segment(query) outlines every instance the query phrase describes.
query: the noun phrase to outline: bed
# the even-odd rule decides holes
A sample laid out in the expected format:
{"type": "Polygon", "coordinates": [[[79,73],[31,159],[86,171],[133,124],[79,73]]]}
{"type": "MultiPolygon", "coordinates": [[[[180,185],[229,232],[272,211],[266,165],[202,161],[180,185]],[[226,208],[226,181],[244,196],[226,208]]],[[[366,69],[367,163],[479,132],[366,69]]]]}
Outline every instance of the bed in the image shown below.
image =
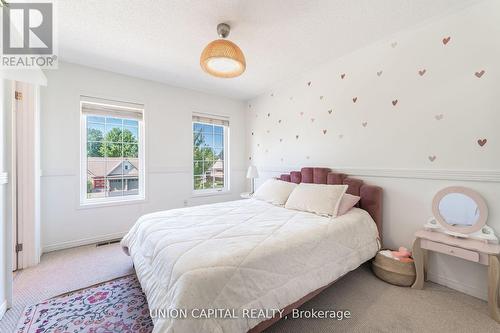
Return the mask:
{"type": "Polygon", "coordinates": [[[287,209],[254,199],[234,201],[158,212],[141,217],[122,241],[123,249],[132,257],[137,275],[147,299],[153,318],[155,332],[260,332],[317,294],[338,279],[374,256],[379,249],[382,220],[382,190],[378,187],[364,184],[360,181],[324,168],[303,168],[303,170],[280,176],[281,180],[298,183],[348,184],[348,193],[361,196],[359,207],[354,208],[345,215],[332,219],[309,213],[287,209]]]}

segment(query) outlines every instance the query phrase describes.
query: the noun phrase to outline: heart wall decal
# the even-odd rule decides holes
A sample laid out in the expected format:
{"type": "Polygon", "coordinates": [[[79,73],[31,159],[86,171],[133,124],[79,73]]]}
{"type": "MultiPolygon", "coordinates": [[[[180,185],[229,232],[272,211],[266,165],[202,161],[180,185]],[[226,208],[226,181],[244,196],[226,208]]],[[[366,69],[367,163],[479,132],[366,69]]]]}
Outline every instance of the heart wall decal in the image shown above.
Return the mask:
{"type": "Polygon", "coordinates": [[[327,130],[325,128],[323,131],[323,135],[324,133],[326,136],[327,130]]]}
{"type": "Polygon", "coordinates": [[[309,86],[311,86],[311,81],[310,81],[306,84],[309,86]]]}
{"type": "Polygon", "coordinates": [[[346,76],[346,74],[344,73],[342,74],[341,75],[341,79],[344,79],[346,76]]]}
{"type": "Polygon", "coordinates": [[[367,127],[368,123],[369,122],[363,122],[362,125],[363,127],[367,127]]]}
{"type": "Polygon", "coordinates": [[[438,120],[438,121],[443,119],[444,117],[444,115],[442,114],[438,114],[440,115],[435,115],[435,119],[438,120]]]}
{"type": "Polygon", "coordinates": [[[428,156],[428,158],[430,162],[434,162],[435,161],[437,157],[434,155],[430,156],[428,156]]]}
{"type": "Polygon", "coordinates": [[[296,135],[296,139],[299,139],[299,135],[296,135]]]}
{"type": "Polygon", "coordinates": [[[392,101],[392,105],[395,106],[398,104],[398,100],[397,99],[392,101]]]}
{"type": "Polygon", "coordinates": [[[381,70],[377,72],[377,76],[381,77],[380,76],[382,75],[383,71],[381,70]]]}
{"type": "Polygon", "coordinates": [[[479,78],[480,78],[485,74],[485,70],[481,70],[480,72],[475,72],[475,76],[479,78]]]}
{"type": "Polygon", "coordinates": [[[355,97],[352,99],[354,104],[355,103],[356,103],[358,98],[356,97],[355,97]]]}
{"type": "Polygon", "coordinates": [[[391,47],[394,48],[397,46],[397,42],[393,42],[392,44],[391,42],[391,47]]]}
{"type": "Polygon", "coordinates": [[[487,141],[487,139],[478,139],[477,142],[478,143],[480,147],[484,147],[486,145],[487,141]]]}
{"type": "Polygon", "coordinates": [[[331,108],[329,111],[328,109],[328,114],[332,114],[333,110],[331,108]]]}
{"type": "Polygon", "coordinates": [[[418,74],[421,76],[425,75],[426,71],[426,69],[421,69],[423,70],[420,70],[419,69],[418,74]]]}
{"type": "Polygon", "coordinates": [[[445,45],[449,44],[448,43],[451,39],[451,37],[449,36],[447,37],[446,37],[442,39],[442,43],[445,45]]]}

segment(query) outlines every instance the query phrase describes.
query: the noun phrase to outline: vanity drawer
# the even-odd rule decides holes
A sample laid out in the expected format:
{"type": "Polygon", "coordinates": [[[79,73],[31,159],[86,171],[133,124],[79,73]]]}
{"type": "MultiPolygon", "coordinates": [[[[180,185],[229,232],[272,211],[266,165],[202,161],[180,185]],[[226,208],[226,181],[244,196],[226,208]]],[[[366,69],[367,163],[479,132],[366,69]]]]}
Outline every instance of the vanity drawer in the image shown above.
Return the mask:
{"type": "Polygon", "coordinates": [[[469,261],[478,262],[480,261],[480,257],[478,252],[473,251],[444,244],[423,239],[421,241],[421,248],[426,249],[433,251],[442,253],[457,257],[462,258],[469,261]]]}

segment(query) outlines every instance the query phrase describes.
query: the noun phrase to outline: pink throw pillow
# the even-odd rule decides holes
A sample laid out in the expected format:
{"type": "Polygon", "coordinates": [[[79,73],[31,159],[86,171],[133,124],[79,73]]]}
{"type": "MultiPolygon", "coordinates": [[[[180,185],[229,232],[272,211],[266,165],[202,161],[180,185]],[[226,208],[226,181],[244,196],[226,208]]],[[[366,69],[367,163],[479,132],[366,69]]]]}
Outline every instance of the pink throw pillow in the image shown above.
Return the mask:
{"type": "Polygon", "coordinates": [[[361,197],[357,196],[345,193],[343,196],[339,205],[338,211],[338,215],[336,216],[340,216],[345,214],[350,210],[359,202],[360,198],[361,197]]]}

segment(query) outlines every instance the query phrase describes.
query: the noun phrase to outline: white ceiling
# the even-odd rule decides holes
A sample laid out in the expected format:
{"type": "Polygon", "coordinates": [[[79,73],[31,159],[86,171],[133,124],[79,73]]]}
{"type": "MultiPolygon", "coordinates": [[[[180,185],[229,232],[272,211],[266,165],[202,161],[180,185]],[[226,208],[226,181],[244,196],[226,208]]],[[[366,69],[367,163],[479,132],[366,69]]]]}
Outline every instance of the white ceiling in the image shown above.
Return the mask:
{"type": "Polygon", "coordinates": [[[58,0],[58,14],[59,54],[61,60],[229,97],[240,99],[249,99],[265,91],[280,81],[309,69],[316,64],[338,57],[436,16],[440,16],[477,2],[472,0],[205,0],[58,0]],[[233,27],[229,38],[240,46],[246,56],[247,70],[241,77],[233,79],[216,79],[203,72],[199,65],[199,56],[205,45],[217,37],[216,25],[221,22],[227,22],[233,27]]]}

